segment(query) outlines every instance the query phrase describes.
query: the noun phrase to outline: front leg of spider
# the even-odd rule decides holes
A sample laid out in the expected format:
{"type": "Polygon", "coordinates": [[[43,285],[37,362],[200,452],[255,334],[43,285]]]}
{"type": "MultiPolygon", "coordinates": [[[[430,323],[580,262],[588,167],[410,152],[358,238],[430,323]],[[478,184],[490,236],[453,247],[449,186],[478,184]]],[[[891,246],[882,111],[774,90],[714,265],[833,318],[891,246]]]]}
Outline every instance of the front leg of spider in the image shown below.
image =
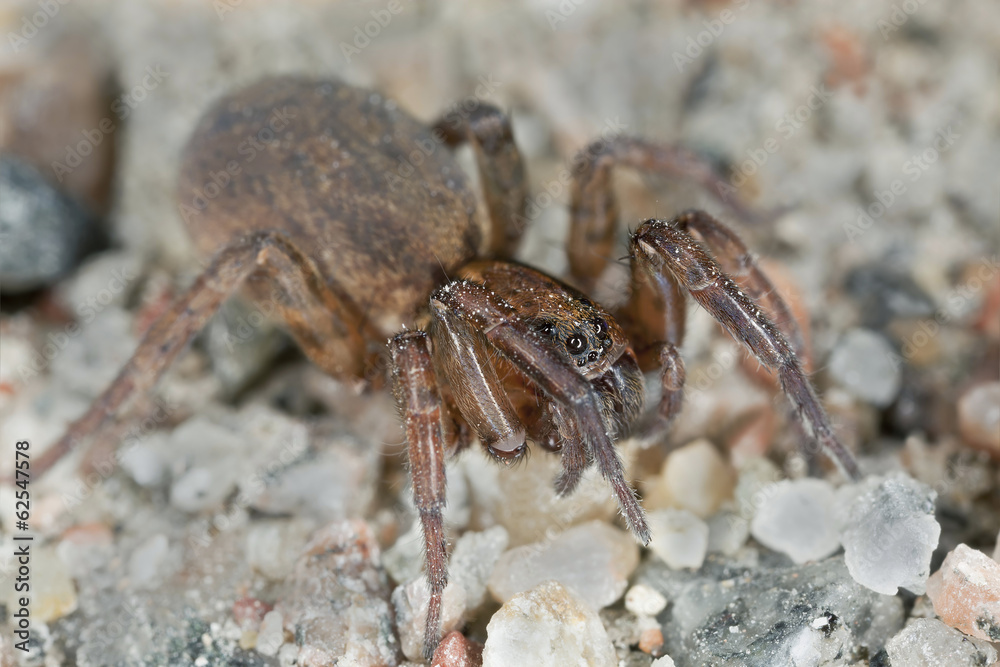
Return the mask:
{"type": "Polygon", "coordinates": [[[511,306],[493,295],[481,285],[470,282],[459,282],[437,291],[433,298],[439,308],[447,309],[484,335],[487,341],[544,393],[557,407],[561,416],[572,422],[574,438],[564,444],[564,457],[566,447],[584,447],[587,453],[576,452],[572,454],[573,465],[563,486],[570,484],[581,461],[593,459],[612,488],[627,525],[643,544],[648,544],[650,535],[644,512],[633,489],[627,483],[622,462],[615,448],[603,415],[604,407],[600,394],[577,369],[575,365],[556,350],[550,341],[532,329],[530,325],[517,317],[511,306]]]}
{"type": "Polygon", "coordinates": [[[446,486],[442,423],[443,408],[426,333],[421,330],[397,334],[389,343],[392,367],[393,389],[403,417],[406,434],[414,500],[423,529],[430,596],[425,628],[424,654],[429,661],[440,640],[442,596],[447,583],[447,556],[442,514],[446,503],[446,486]]]}
{"type": "Polygon", "coordinates": [[[650,272],[667,272],[693,295],[695,300],[726,328],[733,337],[744,344],[761,363],[777,372],[783,389],[793,404],[800,419],[849,479],[856,481],[862,477],[854,456],[835,437],[828,418],[803,370],[800,362],[788,340],[757,304],[745,294],[708,253],[676,220],[646,220],[630,239],[631,260],[640,263],[650,272]]]}

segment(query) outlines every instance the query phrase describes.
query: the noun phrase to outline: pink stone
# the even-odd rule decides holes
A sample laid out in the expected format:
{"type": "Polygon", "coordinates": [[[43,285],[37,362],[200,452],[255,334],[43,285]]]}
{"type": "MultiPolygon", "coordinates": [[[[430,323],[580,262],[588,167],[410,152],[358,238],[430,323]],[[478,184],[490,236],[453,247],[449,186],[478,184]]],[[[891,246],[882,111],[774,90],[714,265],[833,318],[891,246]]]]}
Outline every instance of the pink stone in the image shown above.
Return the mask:
{"type": "Polygon", "coordinates": [[[991,642],[1000,641],[1000,564],[979,551],[962,544],[947,555],[940,570],[927,581],[927,593],[933,603],[935,613],[947,624],[971,636],[991,642]]]}
{"type": "Polygon", "coordinates": [[[431,663],[432,667],[482,667],[482,657],[483,645],[466,639],[460,632],[454,631],[444,637],[435,651],[431,663]]]}

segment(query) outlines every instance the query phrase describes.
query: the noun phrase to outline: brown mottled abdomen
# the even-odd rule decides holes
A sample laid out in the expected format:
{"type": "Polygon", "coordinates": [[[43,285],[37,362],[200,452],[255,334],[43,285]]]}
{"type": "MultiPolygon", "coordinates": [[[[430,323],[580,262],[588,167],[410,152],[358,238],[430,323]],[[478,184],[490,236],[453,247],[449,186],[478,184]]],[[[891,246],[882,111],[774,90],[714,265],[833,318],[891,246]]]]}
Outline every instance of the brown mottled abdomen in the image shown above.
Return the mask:
{"type": "Polygon", "coordinates": [[[412,320],[442,279],[475,256],[484,232],[477,219],[476,202],[464,174],[445,146],[414,118],[377,94],[334,81],[279,77],[261,82],[220,99],[201,119],[184,153],[178,189],[178,204],[199,251],[207,257],[229,242],[255,230],[281,230],[314,261],[325,277],[352,299],[360,311],[379,315],[375,322],[387,335],[412,320]]]}

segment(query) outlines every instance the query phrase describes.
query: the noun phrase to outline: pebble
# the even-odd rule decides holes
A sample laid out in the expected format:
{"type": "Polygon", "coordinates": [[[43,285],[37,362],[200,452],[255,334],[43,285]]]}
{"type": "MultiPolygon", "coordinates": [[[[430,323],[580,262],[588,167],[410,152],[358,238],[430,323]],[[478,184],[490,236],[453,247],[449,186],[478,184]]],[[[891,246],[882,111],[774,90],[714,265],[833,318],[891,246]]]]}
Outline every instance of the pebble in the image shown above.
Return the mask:
{"type": "Polygon", "coordinates": [[[753,458],[748,460],[740,467],[738,478],[734,492],[735,509],[739,516],[749,521],[763,504],[773,489],[775,483],[781,480],[782,476],[780,471],[776,465],[766,458],[753,458]]]}
{"type": "Polygon", "coordinates": [[[615,667],[618,661],[614,648],[596,611],[557,581],[548,581],[509,599],[492,617],[487,627],[487,638],[483,653],[483,667],[509,667],[513,665],[587,665],[591,667],[615,667]]]}
{"type": "Polygon", "coordinates": [[[232,612],[233,619],[244,633],[250,631],[255,633],[259,631],[262,622],[265,615],[273,609],[273,606],[261,600],[251,597],[241,597],[233,603],[232,612]]]}
{"type": "Polygon", "coordinates": [[[749,520],[731,511],[721,511],[712,516],[708,521],[709,535],[707,549],[709,553],[721,553],[727,555],[734,555],[744,546],[750,534],[749,520]]]}
{"type": "Polygon", "coordinates": [[[477,609],[486,601],[489,579],[498,561],[505,550],[509,541],[507,531],[501,526],[495,526],[481,532],[467,532],[458,539],[449,559],[449,579],[462,587],[465,592],[465,606],[468,613],[477,609]]]}
{"type": "Polygon", "coordinates": [[[997,650],[988,643],[970,639],[936,619],[926,618],[911,621],[904,629],[889,640],[885,647],[891,666],[912,667],[983,667],[994,664],[997,659],[997,650]]]}
{"type": "Polygon", "coordinates": [[[50,185],[37,170],[8,154],[0,157],[0,225],[0,290],[7,294],[22,292],[51,285],[75,268],[87,253],[99,243],[100,233],[94,218],[79,204],[50,185]]]}
{"type": "Polygon", "coordinates": [[[662,656],[656,659],[651,663],[650,667],[675,667],[675,662],[670,656],[666,655],[667,656],[662,656]]]}
{"type": "Polygon", "coordinates": [[[903,611],[900,599],[871,592],[852,580],[841,556],[803,565],[788,565],[788,560],[763,553],[757,563],[743,564],[720,557],[708,559],[698,571],[672,569],[658,559],[646,559],[637,571],[633,582],[654,588],[670,601],[669,613],[663,619],[664,650],[683,666],[772,667],[779,665],[847,665],[834,657],[868,652],[871,656],[882,648],[882,643],[903,625],[903,611]]]}
{"type": "Polygon", "coordinates": [[[323,449],[305,459],[278,470],[268,481],[267,488],[255,495],[251,505],[255,510],[274,515],[294,515],[312,518],[323,523],[365,515],[374,498],[374,491],[380,467],[377,447],[343,433],[318,432],[310,433],[312,441],[322,443],[323,449]]]}
{"type": "Polygon", "coordinates": [[[253,522],[247,532],[245,551],[247,562],[257,571],[274,581],[281,581],[291,574],[299,554],[306,544],[313,528],[310,522],[299,519],[289,520],[265,520],[253,522]]]}
{"type": "Polygon", "coordinates": [[[387,572],[395,582],[400,583],[409,581],[419,576],[424,571],[424,542],[422,530],[419,520],[414,520],[409,529],[397,538],[393,545],[384,551],[382,561],[387,572]]]}
{"type": "Polygon", "coordinates": [[[209,321],[202,334],[205,342],[205,349],[212,363],[213,374],[220,380],[223,392],[228,397],[236,396],[264,371],[289,344],[288,338],[274,321],[275,303],[263,304],[249,303],[242,299],[229,299],[209,321]]]}
{"type": "Polygon", "coordinates": [[[834,488],[830,483],[819,479],[780,480],[770,488],[750,525],[750,532],[757,541],[771,549],[785,554],[798,564],[822,559],[834,553],[840,546],[839,532],[834,509],[836,503],[834,488]]]}
{"type": "Polygon", "coordinates": [[[990,382],[975,386],[965,391],[959,399],[957,408],[959,431],[964,442],[971,446],[987,451],[995,458],[1000,458],[1000,382],[990,382]]]}
{"type": "MultiPolygon", "coordinates": [[[[536,452],[530,464],[511,468],[500,468],[477,452],[464,456],[462,463],[469,481],[469,490],[474,509],[482,525],[501,524],[508,532],[511,546],[518,546],[540,541],[571,526],[593,520],[606,521],[617,515],[618,507],[608,485],[594,466],[588,469],[574,492],[564,497],[558,496],[554,489],[554,481],[561,471],[561,457],[545,452],[536,452]]],[[[625,461],[628,477],[628,463],[634,450],[633,440],[616,443],[618,451],[625,461]]]]}
{"type": "MultiPolygon", "coordinates": [[[[17,156],[35,167],[61,189],[100,214],[110,205],[113,181],[120,186],[123,175],[115,175],[116,142],[113,134],[124,125],[122,116],[131,112],[129,107],[114,107],[108,83],[117,69],[106,57],[107,44],[93,39],[92,29],[64,15],[58,19],[54,16],[59,10],[52,6],[37,6],[14,9],[0,18],[0,26],[9,20],[12,31],[2,30],[9,38],[26,37],[32,41],[27,49],[23,42],[13,48],[0,64],[0,153],[17,156]],[[35,29],[48,34],[34,41],[35,29]],[[36,13],[40,8],[48,15],[44,21],[36,13]]],[[[118,99],[132,105],[135,99],[122,90],[125,96],[118,99]]]]}
{"type": "Polygon", "coordinates": [[[638,546],[632,535],[603,522],[592,521],[568,529],[550,540],[513,548],[501,555],[489,579],[489,590],[497,601],[506,602],[518,594],[549,580],[558,581],[595,610],[602,608],[618,600],[628,586],[628,579],[638,564],[639,556],[638,546]]]}
{"type": "Polygon", "coordinates": [[[687,510],[704,519],[714,514],[726,499],[731,498],[736,477],[732,469],[712,443],[705,439],[698,439],[672,452],[664,462],[660,475],[648,481],[645,487],[645,503],[648,509],[658,509],[672,507],[687,510]]]}
{"type": "Polygon", "coordinates": [[[339,658],[347,664],[397,664],[401,647],[395,633],[388,580],[380,564],[379,549],[369,525],[359,519],[332,523],[318,531],[300,555],[293,574],[285,581],[285,593],[271,613],[281,612],[284,627],[293,632],[300,648],[299,667],[327,665],[339,658]]]}
{"type": "Polygon", "coordinates": [[[947,555],[941,567],[927,582],[927,594],[933,603],[935,613],[948,625],[976,638],[992,642],[1000,641],[1000,564],[980,551],[971,548],[961,543],[947,555]]]}
{"type": "Polygon", "coordinates": [[[923,594],[930,571],[930,562],[942,530],[935,518],[935,499],[937,494],[929,487],[901,473],[897,473],[886,477],[872,477],[857,485],[844,488],[844,498],[856,493],[847,510],[846,520],[841,533],[841,540],[845,550],[845,562],[854,579],[866,587],[883,594],[895,595],[901,587],[917,594],[923,594]]]}
{"type": "Polygon", "coordinates": [[[677,509],[666,509],[650,512],[647,519],[653,536],[648,548],[672,569],[691,568],[700,568],[707,554],[709,529],[706,523],[689,511],[677,509]]]}
{"type": "MultiPolygon", "coordinates": [[[[72,613],[78,608],[78,599],[76,589],[68,568],[53,547],[40,547],[31,552],[31,585],[32,583],[30,610],[32,624],[48,624],[72,613]]],[[[21,607],[13,603],[23,594],[15,592],[13,585],[6,587],[7,610],[13,610],[21,607]]]]}
{"type": "Polygon", "coordinates": [[[638,584],[630,588],[626,594],[625,601],[625,606],[627,610],[638,616],[656,616],[666,607],[667,601],[663,595],[654,589],[644,584],[638,584]]]}
{"type": "Polygon", "coordinates": [[[856,328],[845,333],[831,354],[829,365],[830,374],[836,381],[856,397],[878,407],[887,407],[898,394],[901,384],[900,364],[893,360],[899,356],[887,339],[877,332],[868,329],[856,328]]]}
{"type": "Polygon", "coordinates": [[[455,631],[444,636],[434,653],[431,663],[432,667],[481,667],[483,646],[477,642],[469,641],[459,632],[455,631]]]}
{"type": "Polygon", "coordinates": [[[167,537],[160,532],[139,545],[133,552],[128,562],[128,574],[130,583],[133,588],[141,590],[153,588],[165,574],[165,561],[168,555],[169,547],[169,542],[167,537]]]}
{"type": "Polygon", "coordinates": [[[218,506],[235,490],[241,467],[233,464],[232,454],[243,450],[246,443],[235,431],[224,425],[216,423],[203,416],[195,416],[179,426],[170,434],[168,444],[177,454],[176,458],[178,467],[186,463],[190,466],[176,477],[171,486],[170,501],[173,506],[184,511],[194,513],[218,506]]]}
{"type": "Polygon", "coordinates": [[[266,656],[275,656],[284,642],[283,618],[281,612],[274,610],[268,612],[263,616],[257,636],[255,647],[256,651],[266,656]]]}
{"type": "MultiPolygon", "coordinates": [[[[403,654],[410,660],[418,661],[422,659],[424,647],[424,636],[430,597],[428,581],[424,574],[406,584],[398,586],[393,592],[392,601],[395,611],[395,619],[403,654]]],[[[446,634],[460,628],[466,608],[464,589],[454,581],[449,581],[442,595],[441,620],[441,633],[446,634]]]]}
{"type": "Polygon", "coordinates": [[[908,274],[877,264],[870,264],[852,270],[845,279],[845,286],[849,294],[859,302],[862,317],[866,325],[876,329],[882,328],[892,320],[898,318],[907,319],[928,317],[933,315],[934,303],[922,288],[908,274]]]}

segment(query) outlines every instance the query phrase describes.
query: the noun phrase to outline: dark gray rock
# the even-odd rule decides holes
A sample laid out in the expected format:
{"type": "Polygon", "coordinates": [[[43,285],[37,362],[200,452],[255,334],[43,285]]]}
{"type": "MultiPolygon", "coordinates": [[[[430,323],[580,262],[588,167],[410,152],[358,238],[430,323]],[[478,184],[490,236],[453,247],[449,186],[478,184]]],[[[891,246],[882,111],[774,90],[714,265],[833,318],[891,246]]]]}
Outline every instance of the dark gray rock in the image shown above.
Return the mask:
{"type": "Polygon", "coordinates": [[[48,286],[76,267],[82,258],[100,244],[102,235],[94,217],[73,199],[57,190],[33,168],[11,155],[0,155],[0,289],[5,293],[17,293],[48,286]]]}
{"type": "Polygon", "coordinates": [[[787,565],[787,560],[762,555],[759,564],[741,566],[712,554],[698,572],[672,570],[657,559],[648,559],[640,568],[634,583],[643,583],[663,593],[670,603],[657,618],[662,624],[666,652],[675,658],[677,667],[715,666],[720,667],[769,667],[776,665],[845,666],[881,650],[883,642],[903,624],[902,607],[898,598],[874,593],[853,581],[841,557],[799,566],[787,565]]]}

